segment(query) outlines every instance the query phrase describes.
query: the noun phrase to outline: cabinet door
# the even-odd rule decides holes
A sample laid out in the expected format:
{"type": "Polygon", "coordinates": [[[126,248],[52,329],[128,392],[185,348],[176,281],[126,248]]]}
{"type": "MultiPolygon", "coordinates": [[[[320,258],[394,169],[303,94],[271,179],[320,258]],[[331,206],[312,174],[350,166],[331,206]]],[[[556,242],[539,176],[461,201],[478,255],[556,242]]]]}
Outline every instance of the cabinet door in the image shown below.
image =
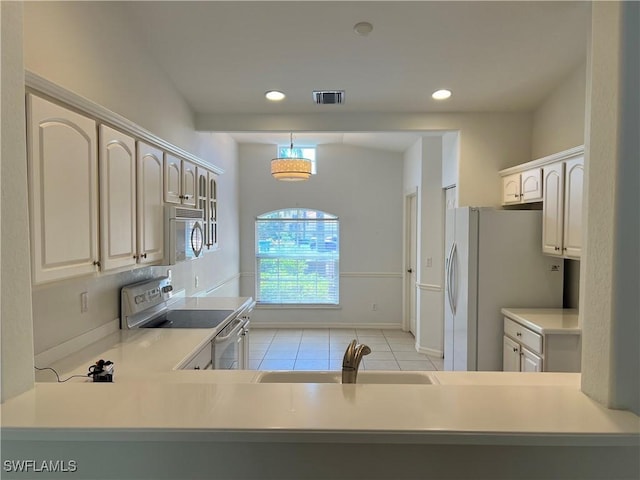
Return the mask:
{"type": "Polygon", "coordinates": [[[208,207],[207,214],[208,221],[209,239],[207,246],[210,249],[216,249],[218,245],[218,220],[217,187],[217,179],[216,175],[209,171],[208,207]]]}
{"type": "Polygon", "coordinates": [[[138,262],[144,264],[162,261],[164,257],[164,227],[163,182],[163,151],[142,142],[138,142],[137,169],[137,210],[138,262]]]}
{"type": "Polygon", "coordinates": [[[166,154],[164,160],[164,201],[167,203],[180,204],[182,199],[182,185],[181,160],[171,155],[166,154]]]}
{"type": "Polygon", "coordinates": [[[542,200],[542,171],[540,167],[523,172],[521,175],[521,193],[520,197],[523,202],[530,202],[542,200]]]}
{"type": "Polygon", "coordinates": [[[536,355],[525,348],[521,348],[521,371],[526,372],[543,372],[543,362],[542,358],[536,355]]]}
{"type": "Polygon", "coordinates": [[[29,94],[27,98],[28,129],[29,189],[31,215],[30,222],[33,282],[39,283],[96,272],[98,263],[98,191],[97,130],[95,121],[91,119],[33,95],[29,94]]]}
{"type": "Polygon", "coordinates": [[[503,204],[507,204],[520,203],[521,199],[521,177],[520,173],[516,173],[505,177],[503,177],[503,204]]]}
{"type": "Polygon", "coordinates": [[[520,345],[512,340],[506,336],[503,336],[503,371],[508,372],[520,372],[520,345]]]}
{"type": "Polygon", "coordinates": [[[104,270],[136,265],[136,162],[135,143],[134,139],[105,125],[99,125],[100,200],[101,263],[104,270]]]}
{"type": "Polygon", "coordinates": [[[564,166],[561,162],[544,167],[543,179],[543,224],[542,228],[543,240],[543,253],[557,255],[562,255],[563,216],[564,166]]]}
{"type": "Polygon", "coordinates": [[[201,168],[196,169],[198,173],[197,188],[197,201],[196,208],[203,210],[204,214],[204,246],[203,251],[207,252],[207,247],[209,243],[208,201],[208,172],[201,168]]]}
{"type": "Polygon", "coordinates": [[[197,200],[197,189],[198,181],[197,168],[195,164],[182,160],[182,204],[191,207],[195,207],[197,200]]]}
{"type": "Polygon", "coordinates": [[[563,244],[563,251],[564,255],[574,258],[580,258],[582,241],[582,202],[583,188],[584,166],[583,157],[565,161],[565,181],[564,204],[564,221],[563,244]]]}

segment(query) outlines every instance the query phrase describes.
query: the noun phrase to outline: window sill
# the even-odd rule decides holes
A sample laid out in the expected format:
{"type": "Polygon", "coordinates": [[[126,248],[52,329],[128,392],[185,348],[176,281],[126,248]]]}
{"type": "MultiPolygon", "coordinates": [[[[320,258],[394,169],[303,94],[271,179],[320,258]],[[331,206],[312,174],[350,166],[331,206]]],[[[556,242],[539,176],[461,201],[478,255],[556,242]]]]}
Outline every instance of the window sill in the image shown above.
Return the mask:
{"type": "Polygon", "coordinates": [[[255,309],[276,309],[280,310],[299,309],[341,309],[341,305],[311,304],[281,304],[261,303],[257,302],[255,309]]]}

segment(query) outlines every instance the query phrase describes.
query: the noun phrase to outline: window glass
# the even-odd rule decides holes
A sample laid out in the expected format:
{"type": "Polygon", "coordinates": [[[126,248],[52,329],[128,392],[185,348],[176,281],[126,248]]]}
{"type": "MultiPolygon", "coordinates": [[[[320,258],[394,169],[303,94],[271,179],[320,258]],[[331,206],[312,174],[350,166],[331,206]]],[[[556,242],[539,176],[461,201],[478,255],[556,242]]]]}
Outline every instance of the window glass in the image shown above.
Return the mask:
{"type": "Polygon", "coordinates": [[[339,224],[337,216],[316,210],[291,208],[270,212],[256,218],[256,295],[258,303],[271,304],[322,304],[337,305],[339,301],[339,224]]]}

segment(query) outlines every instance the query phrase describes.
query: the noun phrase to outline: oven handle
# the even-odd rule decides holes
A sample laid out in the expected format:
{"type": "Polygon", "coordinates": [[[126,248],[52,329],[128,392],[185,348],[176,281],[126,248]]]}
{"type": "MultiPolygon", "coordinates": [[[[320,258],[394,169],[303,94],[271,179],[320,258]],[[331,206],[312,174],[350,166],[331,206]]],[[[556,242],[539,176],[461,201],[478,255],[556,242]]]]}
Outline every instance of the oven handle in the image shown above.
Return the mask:
{"type": "Polygon", "coordinates": [[[229,334],[223,337],[217,336],[214,338],[214,342],[217,343],[221,343],[226,341],[233,336],[241,329],[243,324],[242,320],[236,318],[231,322],[237,322],[237,324],[229,334]]]}

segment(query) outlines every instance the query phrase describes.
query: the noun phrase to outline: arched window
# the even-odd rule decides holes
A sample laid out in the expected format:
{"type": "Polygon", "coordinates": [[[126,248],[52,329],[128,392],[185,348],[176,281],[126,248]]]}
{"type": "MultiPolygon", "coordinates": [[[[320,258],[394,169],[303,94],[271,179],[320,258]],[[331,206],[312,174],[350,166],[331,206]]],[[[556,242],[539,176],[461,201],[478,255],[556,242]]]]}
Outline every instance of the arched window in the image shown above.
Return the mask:
{"type": "Polygon", "coordinates": [[[316,210],[296,208],[289,208],[262,214],[256,218],[256,298],[258,303],[267,304],[312,304],[337,305],[339,301],[339,221],[335,215],[316,210]]]}

